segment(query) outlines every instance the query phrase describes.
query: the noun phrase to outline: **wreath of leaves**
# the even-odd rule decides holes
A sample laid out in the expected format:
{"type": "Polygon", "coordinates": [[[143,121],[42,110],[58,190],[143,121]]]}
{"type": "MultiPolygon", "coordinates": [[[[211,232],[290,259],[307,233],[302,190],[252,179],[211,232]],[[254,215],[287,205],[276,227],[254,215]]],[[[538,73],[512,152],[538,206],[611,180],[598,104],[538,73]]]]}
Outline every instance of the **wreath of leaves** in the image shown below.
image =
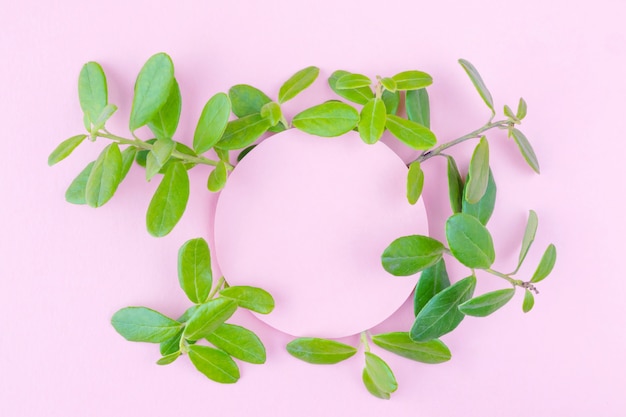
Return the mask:
{"type": "MultiPolygon", "coordinates": [[[[111,142],[73,180],[66,192],[67,202],[99,207],[109,201],[135,162],[144,168],[147,181],[159,175],[163,176],[146,212],[147,232],[156,237],[166,236],[183,216],[189,197],[189,170],[199,164],[214,166],[207,180],[207,189],[216,193],[225,187],[229,173],[263,135],[293,128],[321,137],[336,137],[356,129],[365,144],[377,143],[386,130],[410,148],[423,151],[408,167],[406,195],[410,205],[419,201],[425,180],[421,164],[435,156],[446,157],[451,215],[445,223],[446,243],[422,235],[401,236],[388,245],[380,259],[385,270],[398,277],[422,273],[414,292],[414,322],[410,330],[374,335],[362,331],[360,341],[364,351],[363,384],[372,395],[386,400],[398,387],[394,374],[383,358],[371,352],[370,342],[384,350],[418,362],[433,364],[451,360],[450,349],[438,338],[454,330],[466,315],[480,317],[490,315],[510,301],[518,287],[524,291],[523,312],[532,310],[536,285],[550,274],[556,261],[555,245],[549,245],[529,281],[515,278],[534,240],[538,224],[537,214],[530,210],[517,264],[510,274],[491,269],[495,256],[494,244],[487,225],[495,206],[497,186],[489,162],[489,143],[484,133],[493,129],[505,129],[530,167],[539,174],[539,162],[526,136],[517,128],[528,113],[526,102],[520,98],[516,112],[504,105],[504,119],[495,121],[494,100],[477,70],[468,60],[458,60],[491,113],[488,122],[471,133],[437,146],[437,138],[430,128],[429,87],[433,78],[425,72],[413,70],[373,80],[365,75],[336,70],[328,79],[329,86],[340,98],[360,106],[360,110],[343,101],[332,100],[301,111],[288,121],[280,108],[316,81],[320,69],[311,66],[298,71],[282,85],[275,101],[253,86],[242,84],[231,87],[228,94],[218,93],[208,100],[197,123],[191,147],[174,139],[181,112],[181,95],[170,56],[160,52],[147,60],[137,77],[129,123],[130,138],[119,136],[108,131],[105,124],[118,108],[108,100],[106,74],[97,62],[86,63],[79,74],[78,91],[86,132],[63,141],[48,157],[51,166],[68,157],[82,142],[100,139],[111,142]],[[445,153],[448,148],[471,139],[478,139],[465,178],[460,172],[453,157],[445,153]],[[475,296],[478,269],[506,280],[509,287],[475,296]],[[468,276],[451,284],[443,255],[448,254],[470,270],[468,276]],[[155,137],[144,141],[134,133],[146,125],[155,137]],[[233,151],[238,151],[236,162],[230,162],[233,151]],[[405,114],[398,113],[403,101],[405,114]],[[205,155],[212,150],[217,159],[205,155]]],[[[117,332],[129,341],[160,344],[161,357],[156,364],[167,365],[186,354],[196,368],[210,379],[220,383],[234,383],[241,377],[236,360],[257,364],[265,363],[267,353],[259,337],[248,329],[227,322],[239,307],[266,315],[274,309],[274,298],[260,287],[230,286],[223,277],[213,281],[209,246],[203,238],[188,240],[178,252],[178,280],[192,305],[176,320],[146,307],[127,307],[116,312],[110,321],[117,332]]],[[[359,348],[333,340],[306,337],[293,340],[285,348],[294,357],[313,364],[334,364],[355,356],[359,348]]]]}

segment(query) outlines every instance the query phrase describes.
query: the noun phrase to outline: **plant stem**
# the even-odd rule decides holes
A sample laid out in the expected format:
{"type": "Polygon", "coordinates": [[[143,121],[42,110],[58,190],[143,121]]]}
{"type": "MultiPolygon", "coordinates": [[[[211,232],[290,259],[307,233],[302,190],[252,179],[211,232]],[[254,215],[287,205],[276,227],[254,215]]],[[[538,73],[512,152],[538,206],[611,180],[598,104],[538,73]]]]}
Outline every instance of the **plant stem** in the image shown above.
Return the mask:
{"type": "Polygon", "coordinates": [[[529,290],[534,292],[535,294],[539,294],[539,292],[533,284],[529,282],[523,282],[525,281],[515,279],[506,274],[496,271],[488,267],[485,271],[493,275],[497,276],[506,280],[514,286],[518,286],[529,290]]]}
{"type": "Polygon", "coordinates": [[[364,346],[365,352],[370,352],[370,348],[368,340],[368,336],[366,331],[362,331],[360,335],[360,340],[361,342],[364,346]]]}
{"type": "Polygon", "coordinates": [[[209,294],[208,299],[212,299],[215,295],[222,287],[225,283],[226,282],[224,277],[222,276],[218,281],[216,285],[211,291],[209,294]]]}

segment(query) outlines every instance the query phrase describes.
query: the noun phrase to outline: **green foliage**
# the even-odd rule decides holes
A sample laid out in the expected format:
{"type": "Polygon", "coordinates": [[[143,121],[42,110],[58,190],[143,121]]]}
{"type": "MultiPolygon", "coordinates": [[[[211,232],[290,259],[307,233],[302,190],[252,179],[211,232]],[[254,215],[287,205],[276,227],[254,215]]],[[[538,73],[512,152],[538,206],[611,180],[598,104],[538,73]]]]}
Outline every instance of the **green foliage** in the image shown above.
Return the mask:
{"type": "Polygon", "coordinates": [[[395,332],[372,336],[372,340],[375,344],[384,349],[403,357],[423,363],[434,364],[445,362],[451,359],[451,354],[449,349],[444,343],[437,339],[430,340],[425,342],[417,342],[411,339],[408,332],[395,332]]]}
{"type": "Polygon", "coordinates": [[[510,301],[515,292],[514,288],[498,290],[486,293],[471,299],[458,306],[459,310],[464,314],[477,317],[484,317],[490,315],[510,301]]]}
{"type": "Polygon", "coordinates": [[[456,259],[469,268],[478,268],[485,269],[490,267],[493,263],[495,259],[495,252],[492,239],[489,232],[476,218],[464,213],[458,213],[450,217],[446,223],[446,235],[450,250],[456,259]]]}
{"type": "MultiPolygon", "coordinates": [[[[82,68],[79,76],[78,87],[79,100],[81,108],[83,112],[88,125],[94,124],[108,103],[108,94],[106,77],[102,68],[97,62],[88,62],[82,68]]],[[[91,130],[91,126],[86,126],[87,130],[91,130]]]]}
{"type": "Polygon", "coordinates": [[[431,76],[425,72],[419,71],[404,71],[393,76],[392,79],[395,81],[397,90],[415,90],[422,89],[431,85],[433,81],[431,76]]]}
{"type": "Polygon", "coordinates": [[[417,123],[427,128],[430,128],[430,110],[429,97],[426,88],[422,88],[420,89],[407,91],[405,98],[405,106],[408,119],[417,123]]]}
{"type": "Polygon", "coordinates": [[[78,147],[83,141],[88,136],[84,134],[80,134],[72,137],[64,141],[49,155],[48,160],[48,165],[51,166],[61,161],[70,155],[76,147],[78,147]]]}
{"type": "Polygon", "coordinates": [[[532,292],[528,289],[525,289],[525,293],[523,301],[523,305],[522,308],[524,313],[526,313],[530,311],[534,306],[535,301],[534,300],[534,296],[532,292]]]}
{"type": "Polygon", "coordinates": [[[362,378],[365,386],[370,393],[375,396],[382,399],[389,399],[391,394],[397,390],[398,386],[397,382],[393,373],[389,366],[378,356],[370,352],[365,352],[365,367],[363,371],[362,378]]]}
{"type": "Polygon", "coordinates": [[[212,192],[217,192],[221,190],[225,187],[227,180],[228,176],[228,172],[224,161],[220,161],[213,170],[210,174],[208,178],[207,185],[208,190],[212,192]]]}
{"type": "Polygon", "coordinates": [[[203,153],[214,147],[223,135],[228,123],[231,110],[231,104],[227,95],[223,93],[218,93],[209,100],[204,107],[194,133],[193,146],[194,150],[199,154],[203,153]]]}
{"type": "Polygon", "coordinates": [[[312,66],[310,66],[299,71],[287,80],[280,88],[278,96],[278,102],[281,104],[293,98],[311,85],[315,81],[319,74],[319,68],[312,66]]]}
{"type": "Polygon", "coordinates": [[[464,183],[458,169],[456,162],[453,157],[447,155],[447,173],[449,192],[449,197],[450,203],[453,213],[457,213],[462,212],[464,188],[464,183]]]}
{"type": "Polygon", "coordinates": [[[530,282],[537,283],[541,281],[547,277],[551,272],[555,264],[556,260],[556,249],[554,245],[550,244],[545,251],[539,264],[530,282]]]}
{"type": "Polygon", "coordinates": [[[442,243],[430,237],[419,235],[412,235],[399,238],[393,241],[384,251],[381,258],[384,269],[393,275],[398,276],[405,276],[412,275],[438,262],[441,258],[445,248],[442,243]]]}
{"type": "Polygon", "coordinates": [[[196,308],[193,314],[189,319],[186,324],[183,336],[186,340],[196,341],[209,335],[233,315],[237,308],[237,303],[232,300],[221,298],[210,300],[196,308]]]}
{"type": "Polygon", "coordinates": [[[297,338],[287,344],[286,349],[290,354],[298,359],[314,364],[334,364],[340,362],[349,358],[356,354],[357,349],[351,346],[332,340],[317,338],[297,338]]]}
{"type": "Polygon", "coordinates": [[[520,130],[513,128],[511,132],[514,139],[523,157],[526,161],[529,166],[538,174],[540,173],[540,169],[538,161],[535,153],[530,143],[524,134],[520,130]]]}
{"type": "Polygon", "coordinates": [[[273,297],[266,291],[260,288],[248,286],[234,286],[225,288],[220,291],[221,296],[235,301],[240,307],[262,314],[269,314],[274,308],[275,303],[273,297]]]}
{"type": "Polygon", "coordinates": [[[255,113],[229,122],[220,140],[215,146],[220,149],[231,150],[241,149],[249,146],[262,136],[266,132],[270,126],[269,122],[266,118],[262,117],[260,113],[255,113]]]}
{"type": "Polygon", "coordinates": [[[392,92],[388,90],[384,90],[381,97],[384,103],[386,108],[387,114],[396,115],[399,107],[400,100],[400,96],[399,92],[392,92]]]}
{"type": "MultiPolygon", "coordinates": [[[[468,197],[465,192],[462,201],[462,212],[471,215],[479,220],[482,224],[486,226],[494,210],[496,198],[497,190],[496,184],[491,170],[489,170],[487,186],[483,195],[477,202],[473,204],[468,201],[468,197]]],[[[467,182],[469,182],[469,173],[467,182]]],[[[469,190],[466,187],[464,191],[469,190]]]]}
{"type": "Polygon", "coordinates": [[[492,112],[495,115],[493,100],[491,94],[487,88],[479,73],[473,65],[469,61],[462,59],[458,61],[466,72],[482,99],[492,112]]]}
{"type": "Polygon", "coordinates": [[[402,142],[413,149],[420,150],[428,149],[432,147],[436,144],[436,137],[432,131],[418,123],[390,114],[388,114],[386,121],[386,128],[397,138],[402,142]]]}
{"type": "Polygon", "coordinates": [[[169,166],[151,201],[146,214],[146,221],[148,232],[155,237],[160,237],[168,235],[181,218],[185,210],[189,196],[189,178],[186,170],[181,162],[175,162],[169,166]]]}
{"type": "Polygon", "coordinates": [[[240,377],[239,368],[232,358],[226,353],[221,350],[205,346],[193,345],[189,347],[189,357],[196,369],[213,381],[225,384],[234,383],[238,381],[240,377]]]}
{"type": "Polygon", "coordinates": [[[410,164],[407,177],[407,199],[410,204],[415,205],[421,195],[424,183],[424,175],[419,161],[416,161],[410,164]]]}
{"type": "Polygon", "coordinates": [[[436,263],[423,270],[415,289],[414,298],[414,313],[416,317],[424,307],[433,297],[444,289],[450,286],[450,282],[448,276],[444,259],[442,258],[436,263]]]}
{"type": "Polygon", "coordinates": [[[345,74],[338,79],[335,85],[335,88],[340,90],[349,89],[357,89],[363,87],[369,87],[372,82],[367,76],[360,74],[345,74]]]}
{"type": "Polygon", "coordinates": [[[212,280],[211,257],[207,242],[201,238],[189,240],[183,244],[178,253],[178,276],[180,285],[187,296],[193,303],[201,304],[207,301],[212,285],[212,280]]]}
{"type": "Polygon", "coordinates": [[[207,340],[216,347],[222,350],[232,356],[243,361],[255,364],[263,364],[266,360],[266,353],[265,348],[258,336],[251,331],[243,327],[224,323],[207,336],[207,340]]]}
{"type": "Polygon", "coordinates": [[[298,129],[310,134],[325,137],[333,137],[342,135],[355,128],[359,121],[359,113],[353,107],[341,102],[333,102],[331,101],[312,107],[297,114],[292,121],[293,125],[298,129]]]}
{"type": "Polygon", "coordinates": [[[164,105],[157,111],[155,115],[147,124],[150,129],[157,139],[163,140],[166,139],[172,139],[179,123],[182,105],[182,99],[178,82],[174,79],[167,98],[164,105]]]}
{"type": "Polygon", "coordinates": [[[103,150],[93,166],[86,183],[85,190],[85,200],[88,205],[92,207],[99,207],[103,205],[111,199],[120,184],[122,177],[122,156],[119,148],[116,143],[112,143],[103,150]]]}
{"type": "Polygon", "coordinates": [[[488,184],[490,170],[489,167],[489,147],[486,139],[483,135],[475,149],[470,162],[467,180],[464,192],[464,199],[471,204],[476,204],[482,198],[486,191],[488,184]]]}
{"type": "Polygon", "coordinates": [[[358,104],[365,105],[367,102],[375,97],[374,94],[369,86],[351,89],[341,89],[337,88],[337,81],[341,78],[349,74],[349,72],[341,70],[339,70],[332,73],[328,80],[328,83],[332,90],[338,95],[350,101],[358,104]]]}
{"type": "Polygon", "coordinates": [[[364,105],[361,111],[358,126],[359,134],[362,140],[367,144],[372,144],[377,142],[382,136],[385,130],[386,116],[387,113],[385,105],[382,99],[377,98],[373,98],[364,105]]]}
{"type": "Polygon", "coordinates": [[[160,343],[165,341],[176,335],[183,325],[153,310],[143,307],[127,307],[116,312],[112,317],[111,322],[116,331],[126,339],[130,341],[141,342],[160,343]]]}
{"type": "Polygon", "coordinates": [[[134,95],[130,117],[129,130],[133,131],[149,123],[156,117],[158,112],[165,104],[169,98],[171,89],[174,82],[174,67],[171,58],[167,55],[163,53],[158,53],[150,58],[143,66],[136,80],[134,91],[134,95]]]}

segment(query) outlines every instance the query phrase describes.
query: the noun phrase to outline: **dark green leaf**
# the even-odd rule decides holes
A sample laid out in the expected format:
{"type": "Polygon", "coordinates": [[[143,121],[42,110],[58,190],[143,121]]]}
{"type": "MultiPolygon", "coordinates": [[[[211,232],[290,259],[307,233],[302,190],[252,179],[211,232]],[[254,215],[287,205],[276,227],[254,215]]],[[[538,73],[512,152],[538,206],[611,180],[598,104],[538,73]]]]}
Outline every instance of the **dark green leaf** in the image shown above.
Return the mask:
{"type": "Polygon", "coordinates": [[[303,69],[297,72],[284,83],[279,90],[278,101],[279,103],[283,103],[293,98],[313,83],[319,74],[319,68],[312,66],[303,69]]]}
{"type": "Polygon", "coordinates": [[[231,150],[241,149],[250,145],[264,134],[270,126],[268,120],[262,117],[260,113],[243,117],[229,122],[220,140],[215,146],[222,149],[231,150]]]}
{"type": "Polygon", "coordinates": [[[464,192],[464,199],[471,204],[476,204],[483,196],[487,188],[489,177],[490,168],[489,167],[489,146],[485,137],[483,136],[474,151],[470,162],[467,181],[464,192]]]}
{"type": "Polygon", "coordinates": [[[112,317],[111,322],[116,331],[127,340],[131,341],[157,343],[163,342],[175,336],[181,328],[182,324],[167,317],[151,309],[143,307],[127,307],[116,312],[112,317]]]}
{"type": "Polygon", "coordinates": [[[408,119],[424,126],[430,129],[430,111],[429,98],[426,88],[408,91],[407,91],[405,99],[405,105],[408,119]]]}
{"type": "Polygon", "coordinates": [[[532,283],[537,283],[541,281],[547,277],[551,272],[555,264],[557,255],[555,246],[551,243],[547,248],[543,255],[541,260],[531,280],[532,283]]]}
{"type": "Polygon", "coordinates": [[[406,71],[395,75],[392,78],[396,83],[397,90],[414,90],[423,88],[428,86],[432,84],[432,78],[429,74],[419,71],[406,71]]]}
{"type": "Polygon", "coordinates": [[[424,342],[437,338],[454,330],[464,318],[464,314],[459,311],[458,306],[472,297],[476,283],[476,279],[473,275],[459,281],[435,295],[424,307],[418,314],[410,331],[410,338],[415,341],[424,342]]]}
{"type": "Polygon", "coordinates": [[[385,270],[396,276],[405,276],[412,275],[438,262],[441,258],[444,251],[444,247],[442,243],[427,236],[415,235],[397,238],[385,250],[382,255],[382,264],[385,270]]]}
{"type": "Polygon", "coordinates": [[[183,335],[185,339],[193,341],[208,337],[211,333],[221,325],[233,315],[237,308],[237,303],[232,300],[221,298],[217,298],[200,305],[195,309],[193,314],[187,322],[183,335]]]}
{"type": "Polygon", "coordinates": [[[193,303],[200,304],[206,302],[212,286],[211,254],[207,242],[201,238],[189,240],[183,244],[178,253],[178,276],[180,285],[187,296],[193,303]]]}
{"type": "Polygon", "coordinates": [[[157,139],[172,139],[177,128],[180,119],[182,100],[178,82],[174,79],[167,98],[164,104],[157,112],[153,118],[148,122],[148,126],[157,139]]]}
{"type": "Polygon", "coordinates": [[[367,76],[360,74],[350,73],[344,75],[338,79],[335,85],[335,88],[340,90],[347,89],[355,89],[364,87],[368,87],[373,83],[367,76]]]}
{"type": "Polygon", "coordinates": [[[495,253],[492,239],[488,230],[474,217],[463,213],[459,213],[451,216],[446,223],[446,235],[450,250],[455,258],[464,265],[470,268],[478,268],[485,269],[490,267],[493,263],[495,259],[495,253]]]}
{"type": "Polygon", "coordinates": [[[494,115],[495,113],[492,96],[483,81],[480,75],[474,66],[468,61],[463,59],[459,59],[458,63],[459,62],[466,72],[474,85],[476,89],[485,103],[491,110],[494,115]]]}
{"type": "Polygon", "coordinates": [[[174,67],[171,59],[166,53],[158,53],[149,58],[140,71],[135,84],[133,101],[130,118],[129,127],[131,132],[145,125],[156,117],[157,113],[166,102],[169,96],[174,80],[174,67]]]}
{"type": "MultiPolygon", "coordinates": [[[[491,170],[489,170],[489,176],[486,190],[483,196],[475,205],[468,202],[466,196],[464,196],[462,204],[462,212],[477,218],[483,225],[487,225],[495,207],[495,205],[497,190],[496,184],[491,170]]],[[[469,181],[469,173],[468,175],[468,183],[469,181]]]]}
{"type": "Polygon", "coordinates": [[[77,204],[81,205],[86,204],[86,185],[94,165],[96,161],[92,161],[86,166],[72,182],[66,191],[65,196],[66,201],[73,204],[77,204]]]}
{"type": "Polygon", "coordinates": [[[230,101],[227,95],[223,93],[218,93],[209,100],[204,107],[195,130],[193,142],[193,148],[199,154],[207,151],[217,144],[224,133],[228,124],[231,107],[230,101]]]}
{"type": "Polygon", "coordinates": [[[534,306],[534,297],[533,293],[529,290],[525,288],[525,294],[522,309],[523,307],[523,312],[526,313],[530,311],[534,306]]]}
{"type": "Polygon", "coordinates": [[[318,338],[297,338],[287,344],[286,349],[293,356],[308,363],[317,364],[334,364],[352,357],[358,350],[351,346],[331,340],[318,338]]]}
{"type": "Polygon", "coordinates": [[[386,121],[386,127],[395,137],[410,147],[417,150],[424,150],[433,147],[436,143],[436,138],[433,132],[427,128],[415,122],[401,118],[392,114],[388,114],[386,121]]]}
{"type": "Polygon", "coordinates": [[[261,116],[267,120],[271,126],[276,126],[282,118],[282,113],[279,103],[271,102],[266,104],[262,107],[260,112],[261,116]]]}
{"type": "Polygon", "coordinates": [[[147,156],[146,161],[146,179],[149,181],[156,175],[169,160],[177,144],[172,139],[167,138],[165,139],[157,139],[147,156]]]}
{"type": "Polygon", "coordinates": [[[374,98],[369,101],[362,109],[360,114],[360,118],[358,125],[359,134],[364,143],[371,144],[376,143],[382,136],[385,130],[386,114],[386,110],[385,105],[382,99],[374,98]]]}
{"type": "Polygon", "coordinates": [[[525,231],[523,238],[517,267],[513,274],[517,272],[521,266],[535,238],[536,233],[538,225],[538,217],[535,211],[530,210],[528,219],[525,231]]]}
{"type": "Polygon", "coordinates": [[[77,135],[65,140],[49,155],[48,160],[48,165],[51,166],[61,161],[70,155],[76,147],[80,145],[88,135],[80,134],[82,135],[77,135]]]}
{"type": "Polygon", "coordinates": [[[391,93],[396,92],[397,87],[397,83],[396,82],[393,78],[386,77],[381,79],[380,80],[380,81],[383,87],[388,91],[393,92],[391,93]]]}
{"type": "Polygon", "coordinates": [[[342,77],[350,73],[346,71],[339,70],[334,72],[331,75],[328,80],[329,85],[334,92],[340,96],[352,102],[359,104],[364,105],[371,99],[375,97],[373,92],[370,87],[363,87],[355,89],[343,90],[337,89],[336,86],[337,81],[342,77]]]}
{"type": "Polygon", "coordinates": [[[376,355],[370,352],[365,352],[365,360],[366,364],[363,373],[363,382],[370,393],[375,396],[384,399],[389,399],[391,394],[397,390],[398,384],[392,371],[385,361],[376,355]]]}
{"type": "Polygon", "coordinates": [[[252,145],[248,147],[241,151],[237,157],[237,162],[239,162],[251,151],[256,147],[256,145],[252,145]]]}
{"type": "Polygon", "coordinates": [[[266,291],[260,288],[248,286],[233,286],[220,290],[220,296],[231,299],[237,302],[240,307],[263,314],[269,314],[274,308],[275,303],[273,297],[266,291]]]}
{"type": "Polygon", "coordinates": [[[517,120],[523,120],[525,117],[527,113],[527,104],[523,98],[520,98],[518,105],[516,116],[517,120]]]}
{"type": "Polygon", "coordinates": [[[416,162],[411,163],[409,167],[407,179],[407,198],[409,203],[413,205],[417,202],[422,192],[424,181],[424,174],[421,168],[419,161],[414,161],[416,162]]]}
{"type": "Polygon", "coordinates": [[[398,110],[400,100],[400,96],[399,92],[392,92],[385,90],[382,95],[382,99],[384,103],[386,108],[387,114],[395,115],[398,110]]]}
{"type": "Polygon", "coordinates": [[[540,169],[537,157],[530,143],[524,134],[520,130],[513,128],[512,133],[513,137],[522,155],[528,164],[536,173],[540,174],[540,169]]]}
{"type": "Polygon", "coordinates": [[[449,191],[449,197],[450,203],[453,213],[458,213],[462,211],[463,198],[464,184],[455,161],[453,157],[447,155],[447,172],[449,191]]]}
{"type": "Polygon", "coordinates": [[[423,270],[416,286],[414,298],[414,313],[416,317],[423,308],[433,297],[444,289],[450,286],[450,283],[446,268],[444,259],[442,258],[435,264],[423,270]]]}
{"type": "Polygon", "coordinates": [[[207,336],[207,340],[215,346],[232,356],[243,361],[255,364],[263,364],[266,360],[266,352],[263,344],[256,334],[249,330],[243,327],[224,323],[215,330],[214,332],[207,336]]]}
{"type": "Polygon", "coordinates": [[[341,102],[326,102],[303,111],[295,116],[292,121],[293,125],[300,130],[310,134],[325,137],[332,137],[339,136],[348,132],[356,127],[359,120],[359,113],[351,106],[341,102]]]}
{"type": "Polygon", "coordinates": [[[223,161],[219,161],[217,165],[209,175],[207,183],[207,188],[212,192],[217,192],[223,189],[226,184],[228,176],[226,165],[223,161]]]}
{"type": "Polygon", "coordinates": [[[489,315],[496,311],[510,301],[514,295],[516,289],[512,288],[511,288],[489,292],[473,298],[459,305],[459,310],[466,315],[477,317],[484,317],[489,315]]]}
{"type": "Polygon", "coordinates": [[[122,156],[117,143],[112,143],[105,147],[96,161],[87,180],[85,198],[88,205],[92,207],[99,207],[105,204],[113,196],[121,181],[122,167],[122,156]]]}
{"type": "Polygon", "coordinates": [[[189,196],[189,178],[186,170],[184,166],[181,162],[175,162],[170,164],[150,203],[146,217],[147,228],[150,234],[156,237],[161,237],[166,235],[171,231],[181,218],[185,210],[189,196]]]}
{"type": "Polygon", "coordinates": [[[420,362],[431,364],[435,364],[445,362],[451,359],[451,355],[450,351],[446,345],[438,339],[434,339],[426,342],[416,342],[411,339],[408,332],[394,332],[372,336],[372,340],[375,344],[384,349],[403,357],[420,362]]]}
{"type": "Polygon", "coordinates": [[[205,346],[195,345],[189,346],[189,357],[191,361],[197,369],[211,380],[221,383],[236,383],[240,377],[240,373],[237,365],[228,354],[218,349],[205,346]]]}
{"type": "MultiPolygon", "coordinates": [[[[79,77],[78,89],[80,105],[84,113],[86,120],[86,125],[94,123],[105,107],[108,101],[107,84],[106,78],[102,68],[97,62],[88,62],[82,68],[79,77]]],[[[91,130],[90,126],[86,126],[87,130],[91,130]]]]}
{"type": "Polygon", "coordinates": [[[167,365],[173,363],[181,354],[180,350],[176,352],[172,353],[161,358],[156,362],[159,365],[167,365]]]}

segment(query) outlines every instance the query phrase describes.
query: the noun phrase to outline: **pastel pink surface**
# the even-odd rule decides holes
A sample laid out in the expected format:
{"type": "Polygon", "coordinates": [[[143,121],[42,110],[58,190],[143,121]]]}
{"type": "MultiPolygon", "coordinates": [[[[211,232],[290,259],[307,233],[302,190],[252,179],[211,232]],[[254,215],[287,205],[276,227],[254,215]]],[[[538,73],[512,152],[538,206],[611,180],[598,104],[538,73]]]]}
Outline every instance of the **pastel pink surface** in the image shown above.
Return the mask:
{"type": "Polygon", "coordinates": [[[401,306],[413,289],[417,277],[393,277],[381,267],[381,253],[397,237],[410,234],[429,234],[423,202],[411,207],[406,200],[406,183],[407,167],[397,155],[381,142],[366,147],[355,132],[336,138],[320,138],[295,130],[288,130],[264,141],[245,157],[229,177],[228,184],[219,197],[215,217],[215,238],[216,256],[221,270],[231,285],[251,285],[266,289],[275,297],[276,309],[269,315],[257,315],[260,319],[277,329],[295,336],[341,337],[369,329],[380,323],[401,306]]]}

